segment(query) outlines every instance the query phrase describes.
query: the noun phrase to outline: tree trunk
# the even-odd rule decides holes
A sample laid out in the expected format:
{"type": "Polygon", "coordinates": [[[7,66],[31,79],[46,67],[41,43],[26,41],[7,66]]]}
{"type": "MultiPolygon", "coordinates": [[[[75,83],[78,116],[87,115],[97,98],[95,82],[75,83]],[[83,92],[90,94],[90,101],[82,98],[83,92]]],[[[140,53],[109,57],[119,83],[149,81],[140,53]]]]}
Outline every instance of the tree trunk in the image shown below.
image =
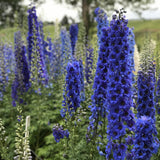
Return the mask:
{"type": "Polygon", "coordinates": [[[89,13],[89,9],[90,5],[89,0],[82,0],[82,18],[85,26],[86,32],[86,38],[88,35],[90,26],[89,23],[90,25],[89,19],[90,21],[89,13]]]}

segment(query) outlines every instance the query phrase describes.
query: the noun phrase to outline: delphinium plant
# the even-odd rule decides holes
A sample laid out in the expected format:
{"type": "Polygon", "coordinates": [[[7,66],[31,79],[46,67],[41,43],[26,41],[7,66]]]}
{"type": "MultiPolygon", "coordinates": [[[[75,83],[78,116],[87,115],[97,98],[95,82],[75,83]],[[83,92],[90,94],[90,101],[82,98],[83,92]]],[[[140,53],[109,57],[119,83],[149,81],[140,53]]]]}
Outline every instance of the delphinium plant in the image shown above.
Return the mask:
{"type": "Polygon", "coordinates": [[[80,79],[80,75],[79,62],[75,60],[71,63],[69,62],[67,66],[67,71],[65,87],[63,96],[64,98],[63,105],[63,109],[61,111],[61,116],[67,119],[70,119],[68,118],[73,116],[76,111],[79,106],[80,108],[80,86],[81,84],[80,79]]]}
{"type": "Polygon", "coordinates": [[[72,56],[71,57],[72,53],[71,43],[70,39],[69,34],[65,28],[62,28],[61,31],[60,35],[61,39],[61,52],[60,56],[61,64],[60,63],[61,67],[60,68],[63,75],[65,73],[66,75],[66,67],[69,61],[71,60],[72,56]]]}
{"type": "Polygon", "coordinates": [[[56,143],[57,142],[61,141],[59,140],[62,139],[66,136],[68,139],[69,137],[69,133],[67,129],[65,131],[61,125],[60,127],[58,123],[57,125],[53,126],[53,135],[55,139],[56,143]]]}
{"type": "Polygon", "coordinates": [[[86,54],[85,69],[85,78],[87,83],[90,84],[93,82],[93,72],[92,74],[93,66],[93,53],[94,55],[93,48],[90,46],[89,45],[86,49],[86,54]]]}
{"type": "Polygon", "coordinates": [[[133,152],[136,160],[138,158],[145,159],[150,159],[152,155],[152,154],[156,153],[159,147],[159,142],[157,138],[157,132],[155,124],[156,123],[155,112],[155,95],[154,97],[155,89],[155,81],[156,83],[155,74],[155,65],[153,57],[153,49],[151,45],[151,40],[147,38],[144,44],[144,47],[142,52],[140,55],[140,62],[141,62],[138,73],[138,83],[137,81],[138,89],[137,112],[137,116],[136,129],[135,140],[133,152]],[[142,146],[141,144],[143,144],[143,148],[142,146]]]}
{"type": "Polygon", "coordinates": [[[136,126],[135,139],[134,146],[132,152],[133,152],[128,159],[134,159],[132,160],[139,159],[143,159],[150,160],[152,156],[153,153],[157,153],[158,148],[159,146],[159,142],[157,138],[156,140],[154,136],[155,132],[155,123],[153,119],[151,117],[147,116],[142,116],[136,120],[136,126]]]}
{"type": "MultiPolygon", "coordinates": [[[[70,137],[69,138],[67,144],[69,143],[73,143],[69,145],[66,146],[72,148],[70,157],[71,156],[75,156],[74,150],[75,138],[74,140],[75,136],[76,123],[78,122],[76,119],[78,108],[80,108],[81,96],[80,98],[81,86],[81,82],[80,77],[81,79],[80,71],[80,67],[79,60],[78,62],[75,58],[73,61],[68,63],[67,68],[67,72],[65,80],[65,86],[63,96],[64,98],[62,106],[64,106],[63,107],[60,112],[63,119],[64,119],[65,127],[66,128],[68,129],[66,138],[70,137]]],[[[64,133],[66,132],[59,128],[60,132],[61,130],[61,136],[59,132],[60,140],[60,138],[63,138],[64,136],[63,131],[64,133]]],[[[56,134],[53,134],[56,140],[56,134]]],[[[54,126],[53,132],[56,131],[54,126]]],[[[67,155],[69,156],[69,155],[66,151],[66,155],[67,155]]],[[[56,133],[58,133],[57,131],[56,133]]]]}
{"type": "Polygon", "coordinates": [[[12,46],[7,44],[1,43],[0,44],[0,101],[4,100],[3,99],[3,95],[6,90],[6,89],[11,81],[12,81],[13,78],[12,77],[14,70],[15,67],[14,62],[14,57],[13,53],[12,46]]]}
{"type": "Polygon", "coordinates": [[[107,58],[109,50],[107,47],[107,41],[105,45],[105,43],[103,43],[105,39],[102,37],[101,28],[107,26],[108,24],[107,16],[104,11],[99,8],[98,7],[95,11],[97,17],[96,17],[98,29],[97,33],[99,41],[99,53],[96,71],[95,75],[94,82],[93,86],[94,92],[91,98],[92,102],[92,103],[89,107],[91,111],[92,115],[89,118],[90,122],[89,122],[87,137],[89,134],[90,133],[91,134],[89,139],[93,139],[93,143],[99,143],[97,144],[96,144],[100,154],[102,153],[99,149],[99,144],[105,140],[106,120],[106,108],[107,110],[105,103],[106,99],[107,89],[108,81],[107,83],[108,67],[108,63],[107,58]]]}
{"type": "Polygon", "coordinates": [[[3,99],[3,92],[5,91],[5,87],[6,83],[5,84],[6,80],[6,70],[4,54],[5,53],[4,50],[4,46],[2,43],[0,46],[0,101],[4,100],[3,99]]]}
{"type": "MultiPolygon", "coordinates": [[[[156,114],[157,112],[156,117],[156,126],[158,134],[157,136],[159,140],[160,136],[160,68],[159,53],[159,49],[160,45],[158,42],[156,49],[155,59],[156,65],[156,92],[155,96],[156,108],[156,114]]],[[[154,154],[154,158],[155,158],[159,159],[160,157],[160,148],[159,148],[158,152],[155,156],[154,154]]]]}
{"type": "Polygon", "coordinates": [[[140,55],[140,64],[138,74],[138,83],[137,81],[138,90],[137,113],[137,117],[139,118],[142,116],[148,116],[155,120],[155,98],[154,94],[155,90],[155,80],[156,82],[155,75],[155,62],[153,58],[153,53],[154,51],[150,45],[152,44],[150,40],[151,39],[147,39],[144,44],[144,47],[142,52],[140,55]]]}
{"type": "Polygon", "coordinates": [[[69,32],[70,30],[70,38],[72,51],[72,55],[75,55],[75,48],[78,37],[78,24],[71,24],[70,28],[69,32]]]}
{"type": "Polygon", "coordinates": [[[105,12],[106,11],[102,9],[98,7],[98,8],[95,9],[95,13],[96,17],[95,19],[97,23],[97,32],[98,42],[98,46],[100,46],[101,39],[102,31],[101,31],[103,27],[105,27],[109,26],[109,23],[107,15],[105,12]]]}
{"type": "Polygon", "coordinates": [[[15,78],[12,85],[12,100],[13,98],[12,105],[15,106],[16,106],[16,102],[23,104],[23,99],[21,95],[23,95],[23,93],[28,91],[30,85],[29,80],[30,76],[26,55],[26,48],[23,43],[21,37],[21,32],[19,31],[15,33],[15,64],[16,62],[15,71],[15,78]]]}
{"type": "Polygon", "coordinates": [[[38,18],[36,14],[36,10],[35,7],[33,7],[28,10],[28,38],[27,36],[28,44],[28,57],[30,73],[30,79],[31,83],[35,88],[35,90],[38,90],[38,88],[37,88],[39,84],[44,85],[48,83],[48,75],[47,70],[45,64],[43,51],[42,40],[40,35],[38,18]]]}
{"type": "Polygon", "coordinates": [[[41,141],[48,133],[49,128],[46,125],[48,122],[49,117],[47,116],[51,113],[48,112],[48,108],[51,102],[47,103],[47,101],[49,97],[46,93],[48,88],[47,88],[49,84],[48,81],[49,79],[46,65],[45,64],[45,59],[44,55],[42,42],[42,38],[40,34],[39,25],[38,19],[36,11],[36,9],[33,5],[28,11],[28,38],[27,36],[28,44],[28,59],[30,75],[30,82],[31,86],[30,91],[30,98],[28,95],[28,99],[30,100],[29,106],[31,107],[26,108],[30,111],[30,116],[32,117],[31,134],[30,133],[31,143],[31,147],[35,154],[38,154],[38,149],[43,141],[41,141]],[[42,130],[46,130],[44,129],[48,130],[42,134],[41,135],[42,130]]]}
{"type": "Polygon", "coordinates": [[[106,61],[108,62],[107,79],[108,80],[107,87],[106,104],[106,108],[108,112],[108,118],[107,133],[108,143],[105,152],[103,153],[106,157],[106,159],[110,159],[113,157],[114,159],[123,160],[125,159],[127,150],[128,149],[127,144],[127,134],[134,131],[135,124],[134,119],[134,115],[131,110],[132,104],[133,104],[132,97],[132,68],[130,55],[129,41],[128,43],[129,28],[127,27],[128,21],[124,15],[125,12],[122,8],[120,11],[116,11],[117,14],[113,15],[112,19],[110,23],[110,27],[102,29],[103,35],[102,37],[104,45],[108,46],[105,52],[109,52],[106,61]]]}
{"type": "Polygon", "coordinates": [[[18,114],[17,117],[18,123],[17,121],[16,129],[15,148],[15,155],[16,153],[15,159],[20,160],[26,157],[30,157],[29,159],[33,158],[29,155],[31,155],[30,151],[26,150],[25,145],[25,141],[24,132],[25,134],[24,127],[23,115],[22,111],[26,102],[25,103],[24,95],[28,90],[30,85],[29,82],[29,70],[27,61],[26,56],[26,49],[23,43],[20,30],[19,31],[15,33],[15,51],[14,49],[15,57],[15,61],[16,65],[15,66],[15,78],[12,85],[12,104],[14,107],[16,106],[18,114]]]}

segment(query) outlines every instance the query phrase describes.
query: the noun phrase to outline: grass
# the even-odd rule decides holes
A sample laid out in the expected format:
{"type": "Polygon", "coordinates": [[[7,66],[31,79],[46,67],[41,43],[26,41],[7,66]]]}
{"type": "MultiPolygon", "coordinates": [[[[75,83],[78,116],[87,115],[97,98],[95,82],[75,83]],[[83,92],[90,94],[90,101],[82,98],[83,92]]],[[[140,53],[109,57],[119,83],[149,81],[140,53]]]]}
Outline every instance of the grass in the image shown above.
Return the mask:
{"type": "MultiPolygon", "coordinates": [[[[134,31],[135,35],[136,43],[138,45],[138,49],[140,49],[143,44],[143,39],[144,39],[146,34],[149,34],[154,40],[159,41],[160,39],[160,20],[132,20],[131,22],[130,20],[128,26],[130,27],[134,27],[134,31]]],[[[14,32],[18,30],[14,27],[15,28],[8,28],[0,29],[0,40],[6,42],[14,42],[14,32]]],[[[44,26],[44,29],[45,37],[50,36],[53,40],[54,34],[54,26],[52,25],[46,25],[48,26],[44,26]]],[[[92,30],[92,34],[96,34],[96,27],[95,27],[90,30],[92,30]]],[[[24,36],[23,38],[25,38],[24,36]]]]}

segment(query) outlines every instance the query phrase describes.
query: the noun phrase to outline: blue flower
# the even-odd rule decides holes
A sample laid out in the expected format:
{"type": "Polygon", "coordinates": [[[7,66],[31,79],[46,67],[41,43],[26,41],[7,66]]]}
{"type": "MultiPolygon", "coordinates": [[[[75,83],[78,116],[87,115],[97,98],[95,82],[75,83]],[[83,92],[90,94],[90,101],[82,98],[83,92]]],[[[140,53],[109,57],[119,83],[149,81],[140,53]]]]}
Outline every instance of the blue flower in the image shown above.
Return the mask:
{"type": "Polygon", "coordinates": [[[98,7],[98,8],[95,9],[95,13],[96,17],[95,19],[97,23],[97,30],[98,40],[98,44],[100,47],[100,42],[103,38],[100,36],[102,35],[101,30],[103,27],[108,27],[109,26],[109,22],[107,18],[108,18],[107,15],[104,10],[98,7]]]}
{"type": "Polygon", "coordinates": [[[13,102],[12,103],[14,107],[16,105],[16,101],[20,103],[22,97],[21,97],[24,93],[24,92],[28,91],[29,86],[30,88],[29,78],[30,80],[30,75],[27,61],[26,56],[26,49],[22,42],[21,35],[20,31],[19,31],[15,33],[15,61],[16,65],[15,70],[15,78],[12,85],[12,98],[13,102]]]}
{"type": "Polygon", "coordinates": [[[61,31],[60,35],[61,39],[61,48],[60,61],[61,65],[60,63],[61,67],[62,65],[61,70],[62,74],[66,73],[66,67],[68,63],[68,62],[72,60],[72,50],[71,46],[70,39],[69,35],[66,29],[64,28],[62,28],[61,31]]]}
{"type": "Polygon", "coordinates": [[[39,24],[37,18],[36,11],[35,7],[33,7],[28,10],[28,35],[27,39],[28,41],[28,55],[29,65],[31,80],[32,83],[36,81],[36,83],[48,84],[48,75],[44,59],[43,48],[42,41],[39,29],[39,24]],[[36,71],[37,69],[37,73],[36,71]]]}
{"type": "MultiPolygon", "coordinates": [[[[108,66],[107,55],[109,51],[106,49],[105,52],[104,52],[102,48],[106,48],[104,43],[100,43],[100,47],[99,54],[96,71],[95,75],[94,82],[93,86],[94,92],[91,98],[92,100],[92,106],[91,104],[90,109],[92,113],[92,114],[89,119],[90,119],[90,128],[89,126],[90,132],[93,130],[93,132],[92,136],[97,136],[98,130],[98,125],[101,118],[105,121],[107,111],[106,110],[106,104],[105,106],[106,100],[107,86],[107,82],[108,66]]],[[[107,39],[108,37],[103,36],[104,39],[107,39]]],[[[103,31],[106,32],[106,31],[107,30],[103,31]]],[[[101,122],[103,123],[105,122],[101,122]]],[[[106,124],[102,124],[104,125],[106,124]]]]}
{"type": "Polygon", "coordinates": [[[78,36],[78,24],[71,24],[69,32],[70,32],[70,36],[72,51],[72,55],[76,54],[75,53],[75,49],[76,43],[78,36]]]}
{"type": "Polygon", "coordinates": [[[150,117],[145,116],[141,116],[141,117],[137,119],[136,124],[135,140],[133,150],[135,160],[136,159],[150,159],[152,155],[152,154],[157,152],[159,147],[159,142],[155,136],[155,127],[154,120],[150,117]]]}
{"type": "Polygon", "coordinates": [[[90,83],[88,84],[92,83],[93,79],[92,73],[93,65],[93,48],[89,47],[87,47],[86,50],[86,56],[85,71],[85,75],[87,83],[90,83]]]}
{"type": "Polygon", "coordinates": [[[61,138],[62,139],[65,137],[69,138],[69,134],[68,130],[63,130],[63,127],[58,125],[54,126],[52,130],[53,130],[53,135],[55,139],[56,142],[59,142],[61,138]]]}
{"type": "Polygon", "coordinates": [[[128,40],[129,30],[127,26],[127,21],[123,15],[115,15],[110,23],[110,27],[102,29],[103,44],[107,44],[108,49],[109,51],[107,57],[106,62],[108,62],[107,87],[106,103],[108,114],[107,136],[110,141],[113,140],[112,144],[113,158],[122,160],[126,158],[127,143],[122,144],[122,141],[125,142],[125,137],[126,133],[130,131],[134,131],[135,127],[134,116],[133,112],[129,109],[133,106],[132,91],[132,68],[130,54],[130,48],[128,40]],[[109,37],[104,40],[105,35],[109,37]],[[108,33],[106,34],[106,30],[108,33]]]}
{"type": "Polygon", "coordinates": [[[69,114],[69,116],[72,116],[76,111],[79,106],[80,108],[80,94],[81,88],[80,73],[80,69],[79,62],[77,61],[73,61],[72,63],[68,63],[67,67],[67,71],[65,87],[63,96],[64,98],[62,111],[61,109],[61,116],[64,117],[65,117],[67,111],[69,114]]]}

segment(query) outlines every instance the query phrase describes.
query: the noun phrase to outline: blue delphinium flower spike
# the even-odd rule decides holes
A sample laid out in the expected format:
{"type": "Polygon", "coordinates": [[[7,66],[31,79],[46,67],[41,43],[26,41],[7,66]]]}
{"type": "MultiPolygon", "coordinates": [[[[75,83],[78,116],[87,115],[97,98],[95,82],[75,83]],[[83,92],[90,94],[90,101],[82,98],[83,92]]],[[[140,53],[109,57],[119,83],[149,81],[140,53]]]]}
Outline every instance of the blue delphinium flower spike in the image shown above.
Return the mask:
{"type": "MultiPolygon", "coordinates": [[[[78,61],[74,61],[71,63],[69,62],[67,66],[67,71],[65,87],[63,95],[64,98],[63,103],[63,109],[61,111],[61,116],[64,117],[65,117],[67,112],[69,115],[69,117],[73,116],[73,115],[76,111],[78,107],[80,107],[80,96],[81,86],[80,75],[80,71],[79,62],[78,61]]],[[[66,118],[68,118],[67,116],[66,118]]]]}
{"type": "Polygon", "coordinates": [[[71,24],[69,32],[70,32],[70,36],[72,51],[72,55],[75,55],[75,48],[78,36],[78,24],[71,24]]]}

